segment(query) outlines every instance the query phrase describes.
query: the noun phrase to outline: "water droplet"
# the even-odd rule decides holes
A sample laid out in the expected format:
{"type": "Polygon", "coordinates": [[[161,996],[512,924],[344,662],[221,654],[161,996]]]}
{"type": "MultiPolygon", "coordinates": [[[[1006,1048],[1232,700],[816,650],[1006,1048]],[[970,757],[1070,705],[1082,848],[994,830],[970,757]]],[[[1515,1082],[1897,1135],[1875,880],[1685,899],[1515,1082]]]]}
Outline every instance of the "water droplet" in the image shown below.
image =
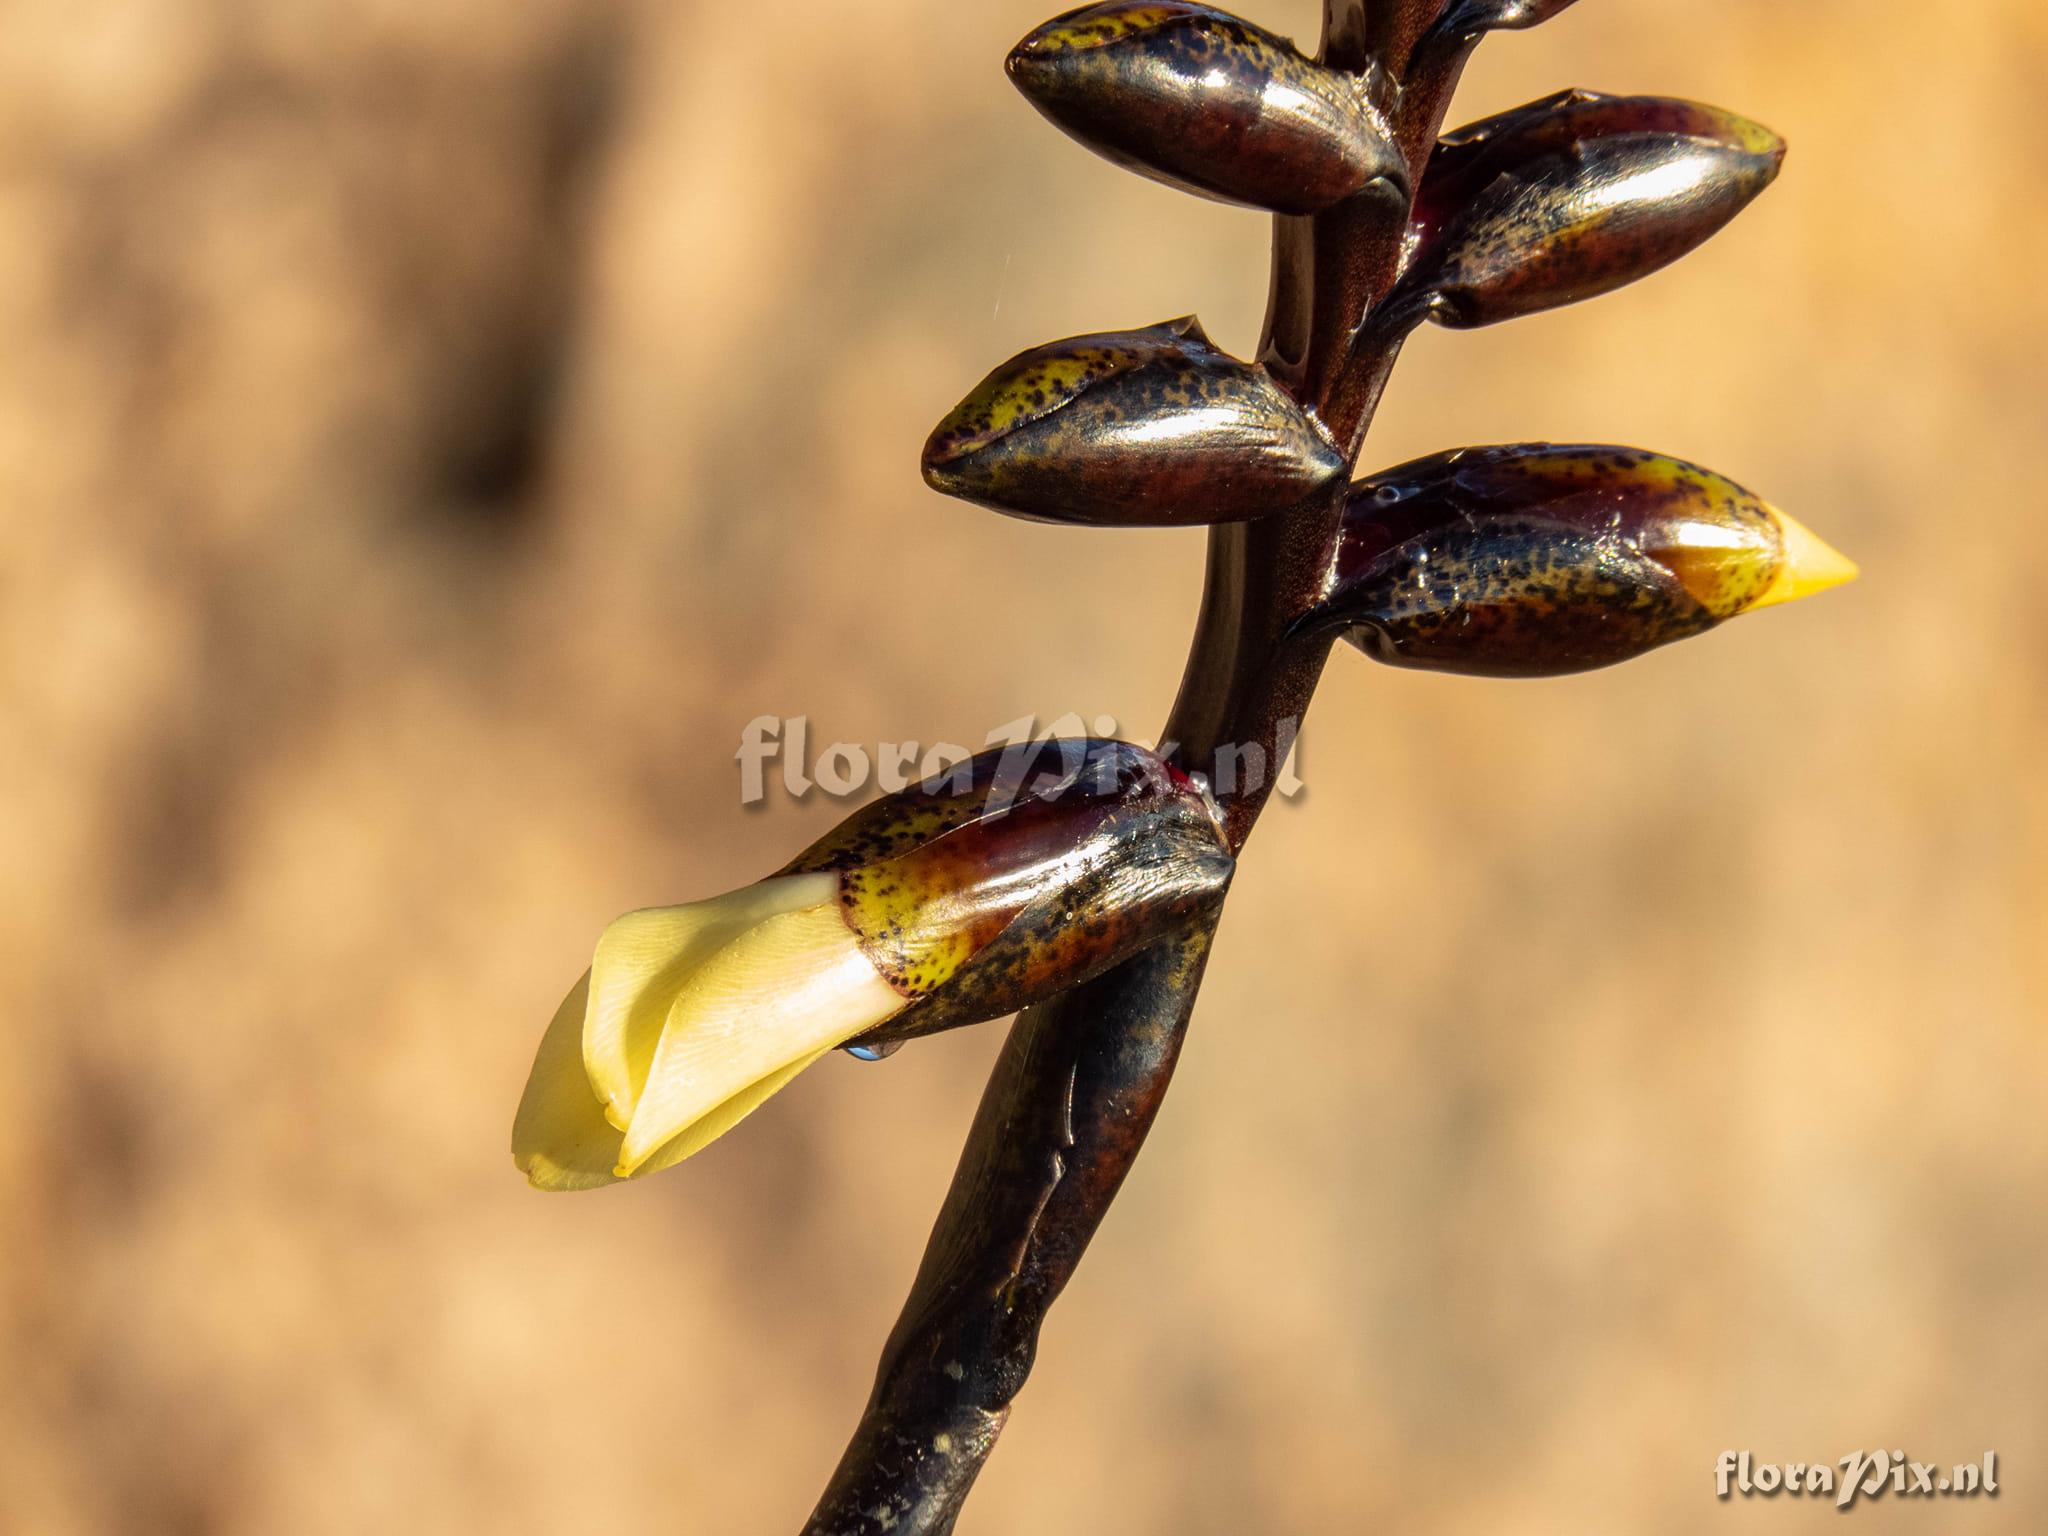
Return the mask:
{"type": "Polygon", "coordinates": [[[847,1054],[857,1060],[868,1062],[880,1061],[895,1053],[905,1042],[900,1039],[874,1042],[850,1044],[842,1048],[847,1054]]]}

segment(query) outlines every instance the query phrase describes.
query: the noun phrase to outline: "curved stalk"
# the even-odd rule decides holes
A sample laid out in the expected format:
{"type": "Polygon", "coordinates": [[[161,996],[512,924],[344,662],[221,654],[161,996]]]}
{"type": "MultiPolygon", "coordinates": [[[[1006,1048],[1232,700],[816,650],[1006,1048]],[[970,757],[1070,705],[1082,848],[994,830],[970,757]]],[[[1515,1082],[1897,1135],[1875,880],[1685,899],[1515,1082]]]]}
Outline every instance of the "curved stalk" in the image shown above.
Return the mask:
{"type": "MultiPolygon", "coordinates": [[[[1215,926],[1209,922],[1018,1018],[1000,1054],[905,1308],[885,1346],[873,1396],[804,1536],[941,1536],[950,1531],[1030,1369],[1043,1316],[1072,1274],[1135,1157],[1164,1097],[1192,1011],[1215,926]]],[[[1299,627],[1330,567],[1343,487],[1324,502],[1279,519],[1211,528],[1204,594],[1184,676],[1163,735],[1188,769],[1207,770],[1220,746],[1258,744],[1270,769],[1220,798],[1233,851],[1248,839],[1323,669],[1332,638],[1299,627]]],[[[1272,294],[1260,356],[1297,399],[1323,421],[1353,467],[1402,338],[1366,331],[1364,321],[1396,279],[1408,209],[1361,198],[1319,215],[1277,218],[1272,294]]],[[[1404,92],[1387,92],[1373,60],[1405,61],[1444,5],[1437,0],[1350,0],[1326,0],[1323,61],[1364,75],[1381,95],[1416,185],[1464,58],[1426,59],[1404,92]]]]}

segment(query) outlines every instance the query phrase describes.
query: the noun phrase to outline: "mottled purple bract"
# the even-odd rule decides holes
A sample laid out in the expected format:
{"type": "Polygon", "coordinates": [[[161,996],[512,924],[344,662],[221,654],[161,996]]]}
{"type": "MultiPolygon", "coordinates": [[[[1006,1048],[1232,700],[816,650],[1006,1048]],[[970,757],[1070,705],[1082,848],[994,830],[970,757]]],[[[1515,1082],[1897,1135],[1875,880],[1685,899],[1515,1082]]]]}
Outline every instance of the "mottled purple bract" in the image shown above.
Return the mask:
{"type": "Polygon", "coordinates": [[[1347,463],[1319,426],[1265,370],[1216,350],[1191,317],[1134,331],[1072,338],[1029,350],[992,371],[934,430],[923,453],[924,478],[938,490],[1014,515],[1045,521],[1114,526],[1172,526],[1242,521],[1287,512],[1344,474],[1347,463]]]}
{"type": "Polygon", "coordinates": [[[913,1005],[858,1043],[872,1045],[910,1038],[1013,1012],[1055,991],[1081,984],[1140,949],[1179,932],[1222,899],[1235,867],[1211,803],[1191,776],[1142,747],[1108,739],[1066,739],[993,750],[959,765],[930,787],[914,786],[861,809],[784,868],[783,874],[835,871],[841,878],[841,909],[877,968],[913,1005]]]}
{"type": "Polygon", "coordinates": [[[1340,540],[1316,624],[1341,629],[1364,652],[1390,664],[1483,675],[1550,676],[1609,665],[1701,632],[1744,610],[1769,588],[1783,556],[1778,524],[1770,509],[1742,487],[1696,465],[1631,448],[1536,445],[1459,450],[1419,460],[1357,484],[1347,502],[1340,540]]]}
{"type": "Polygon", "coordinates": [[[1484,325],[1603,294],[1649,274],[1686,254],[1722,228],[1775,178],[1783,157],[1783,142],[1761,126],[1718,109],[1670,98],[1608,97],[1573,91],[1516,109],[1449,135],[1438,144],[1417,194],[1411,221],[1411,256],[1389,311],[1456,327],[1484,325]]]}
{"type": "Polygon", "coordinates": [[[1305,214],[1328,208],[1377,184],[1398,201],[1407,167],[1385,124],[1356,77],[1305,58],[1290,42],[1239,18],[1206,6],[1114,0],[1057,17],[1024,38],[1007,60],[1010,77],[1042,113],[1089,148],[1141,174],[1205,196],[1279,212],[1305,214]]]}

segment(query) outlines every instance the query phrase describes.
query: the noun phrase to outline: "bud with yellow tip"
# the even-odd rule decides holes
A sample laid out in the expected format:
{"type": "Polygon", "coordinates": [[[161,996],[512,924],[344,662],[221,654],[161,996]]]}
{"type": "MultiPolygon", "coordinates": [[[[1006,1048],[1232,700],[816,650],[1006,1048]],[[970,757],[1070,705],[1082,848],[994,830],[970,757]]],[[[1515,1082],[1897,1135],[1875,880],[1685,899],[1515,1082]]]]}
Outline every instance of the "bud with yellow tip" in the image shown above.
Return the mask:
{"type": "Polygon", "coordinates": [[[566,998],[544,1037],[513,1127],[514,1158],[537,1188],[585,1189],[669,1167],[723,1134],[828,1050],[858,1041],[878,1045],[1002,1015],[1081,982],[1181,928],[1220,901],[1235,865],[1201,784],[1149,752],[1122,742],[1093,740],[1041,744],[1035,764],[999,751],[971,760],[937,789],[913,788],[864,807],[775,876],[716,899],[621,916],[600,937],[591,968],[566,998]]]}
{"type": "Polygon", "coordinates": [[[1338,548],[1311,624],[1341,629],[1365,653],[1390,664],[1480,675],[1546,676],[1609,665],[1710,628],[1730,618],[1839,585],[1856,576],[1856,567],[1796,521],[1720,475],[1673,458],[1625,448],[1536,444],[1461,450],[1413,462],[1357,484],[1347,501],[1338,548]]]}

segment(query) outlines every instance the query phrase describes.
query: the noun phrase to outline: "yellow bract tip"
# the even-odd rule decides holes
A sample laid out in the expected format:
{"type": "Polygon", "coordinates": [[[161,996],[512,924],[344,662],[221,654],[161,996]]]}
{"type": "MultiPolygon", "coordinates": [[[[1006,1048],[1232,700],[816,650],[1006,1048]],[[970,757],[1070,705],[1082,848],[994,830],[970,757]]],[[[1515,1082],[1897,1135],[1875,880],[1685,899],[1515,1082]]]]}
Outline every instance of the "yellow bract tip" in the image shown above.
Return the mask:
{"type": "Polygon", "coordinates": [[[1858,566],[1793,517],[1771,506],[1768,514],[1776,521],[1781,533],[1783,557],[1771,585],[1749,607],[1754,610],[1800,599],[1854,580],[1859,574],[1858,566]]]}

